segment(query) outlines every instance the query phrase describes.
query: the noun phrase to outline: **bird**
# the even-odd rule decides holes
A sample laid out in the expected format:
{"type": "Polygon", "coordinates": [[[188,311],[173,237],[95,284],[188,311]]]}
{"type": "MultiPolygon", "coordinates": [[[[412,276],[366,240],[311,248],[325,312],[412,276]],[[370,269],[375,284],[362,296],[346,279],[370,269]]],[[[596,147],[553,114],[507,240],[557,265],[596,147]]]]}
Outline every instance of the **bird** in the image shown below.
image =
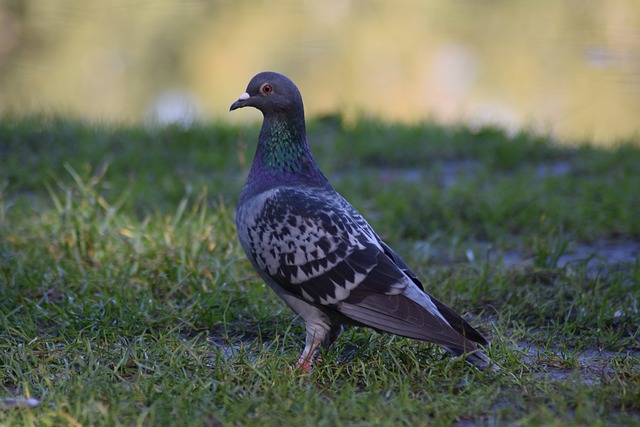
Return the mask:
{"type": "Polygon", "coordinates": [[[360,213],[333,188],[312,155],[307,140],[303,101],[299,90],[289,78],[279,73],[267,71],[255,75],[249,82],[245,92],[230,106],[230,111],[251,106],[262,112],[263,120],[253,161],[236,205],[236,227],[240,244],[252,265],[267,285],[304,321],[306,328],[305,346],[295,366],[299,371],[311,371],[319,348],[327,349],[338,337],[346,325],[364,326],[379,331],[437,344],[453,355],[462,356],[480,369],[499,369],[487,356],[481,346],[489,345],[486,338],[453,310],[428,293],[419,278],[395,252],[383,241],[360,213]]]}

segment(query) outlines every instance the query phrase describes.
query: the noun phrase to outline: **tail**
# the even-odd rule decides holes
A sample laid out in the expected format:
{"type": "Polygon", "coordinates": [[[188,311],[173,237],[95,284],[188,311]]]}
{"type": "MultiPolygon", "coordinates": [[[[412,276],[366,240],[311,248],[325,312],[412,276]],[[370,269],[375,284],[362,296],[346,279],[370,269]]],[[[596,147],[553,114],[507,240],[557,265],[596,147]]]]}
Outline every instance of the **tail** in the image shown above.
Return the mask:
{"type": "Polygon", "coordinates": [[[453,349],[448,347],[444,347],[447,351],[457,356],[465,356],[466,361],[472,364],[477,368],[483,371],[489,369],[496,372],[502,369],[495,363],[480,349],[476,349],[470,352],[465,352],[457,349],[453,349]]]}

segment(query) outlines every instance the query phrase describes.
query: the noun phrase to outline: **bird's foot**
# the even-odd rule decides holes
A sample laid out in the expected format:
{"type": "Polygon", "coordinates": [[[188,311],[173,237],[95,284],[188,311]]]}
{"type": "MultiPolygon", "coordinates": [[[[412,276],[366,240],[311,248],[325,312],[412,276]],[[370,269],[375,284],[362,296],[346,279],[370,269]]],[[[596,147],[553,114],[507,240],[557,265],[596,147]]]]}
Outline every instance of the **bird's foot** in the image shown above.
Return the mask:
{"type": "Polygon", "coordinates": [[[299,359],[296,364],[295,366],[297,370],[305,372],[311,372],[312,370],[312,364],[310,358],[311,357],[308,357],[303,354],[299,359]]]}

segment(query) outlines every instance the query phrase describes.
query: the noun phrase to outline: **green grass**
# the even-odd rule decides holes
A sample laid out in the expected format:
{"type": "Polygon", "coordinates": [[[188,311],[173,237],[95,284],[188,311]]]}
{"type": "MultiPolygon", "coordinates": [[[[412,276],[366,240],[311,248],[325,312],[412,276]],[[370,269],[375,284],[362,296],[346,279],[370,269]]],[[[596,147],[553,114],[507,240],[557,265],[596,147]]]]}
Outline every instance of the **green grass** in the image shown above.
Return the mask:
{"type": "Polygon", "coordinates": [[[497,129],[444,128],[430,123],[413,126],[392,125],[364,119],[348,125],[333,116],[309,124],[309,136],[316,158],[339,191],[355,204],[425,281],[432,292],[464,314],[493,340],[488,352],[504,367],[500,373],[481,372],[427,344],[359,329],[348,330],[309,376],[291,368],[303,346],[304,327],[261,281],[243,255],[235,236],[233,208],[251,161],[258,129],[219,124],[199,125],[193,128],[95,125],[62,118],[34,117],[0,119],[0,425],[363,425],[640,425],[640,173],[640,146],[629,143],[606,149],[584,144],[566,147],[524,132],[510,138],[497,129]],[[35,397],[42,402],[37,408],[2,407],[12,397],[35,397]],[[618,249],[622,263],[588,255],[603,245],[618,249]]]}

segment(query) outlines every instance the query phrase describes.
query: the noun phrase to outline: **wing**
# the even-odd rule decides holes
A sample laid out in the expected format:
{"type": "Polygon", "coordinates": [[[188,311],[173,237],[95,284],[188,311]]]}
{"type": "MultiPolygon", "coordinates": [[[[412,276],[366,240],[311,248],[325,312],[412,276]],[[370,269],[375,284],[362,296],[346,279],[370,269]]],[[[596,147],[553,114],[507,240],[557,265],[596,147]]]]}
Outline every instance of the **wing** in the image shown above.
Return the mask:
{"type": "MultiPolygon", "coordinates": [[[[431,300],[442,315],[453,328],[468,339],[483,345],[488,345],[487,340],[475,329],[458,314],[453,310],[429,294],[431,300]]],[[[423,285],[417,276],[395,252],[387,245],[383,242],[380,242],[385,252],[393,261],[420,289],[426,293],[423,285]]]]}
{"type": "Polygon", "coordinates": [[[367,287],[376,292],[394,294],[400,294],[411,281],[388,258],[380,247],[379,240],[371,228],[355,209],[334,192],[331,199],[326,193],[316,193],[295,188],[280,189],[272,191],[255,203],[261,207],[241,213],[244,230],[239,230],[246,247],[258,268],[269,275],[277,283],[290,292],[304,297],[307,301],[326,306],[332,306],[348,297],[350,291],[365,282],[367,287]]]}
{"type": "Polygon", "coordinates": [[[357,323],[404,336],[429,341],[453,348],[472,350],[476,347],[463,336],[473,340],[473,332],[484,341],[482,337],[457,314],[428,295],[415,275],[393,251],[382,242],[362,216],[337,193],[316,193],[296,188],[280,188],[261,199],[259,212],[246,220],[245,240],[256,265],[282,287],[309,302],[334,309],[357,323]],[[464,324],[470,329],[468,334],[464,324]]]}

